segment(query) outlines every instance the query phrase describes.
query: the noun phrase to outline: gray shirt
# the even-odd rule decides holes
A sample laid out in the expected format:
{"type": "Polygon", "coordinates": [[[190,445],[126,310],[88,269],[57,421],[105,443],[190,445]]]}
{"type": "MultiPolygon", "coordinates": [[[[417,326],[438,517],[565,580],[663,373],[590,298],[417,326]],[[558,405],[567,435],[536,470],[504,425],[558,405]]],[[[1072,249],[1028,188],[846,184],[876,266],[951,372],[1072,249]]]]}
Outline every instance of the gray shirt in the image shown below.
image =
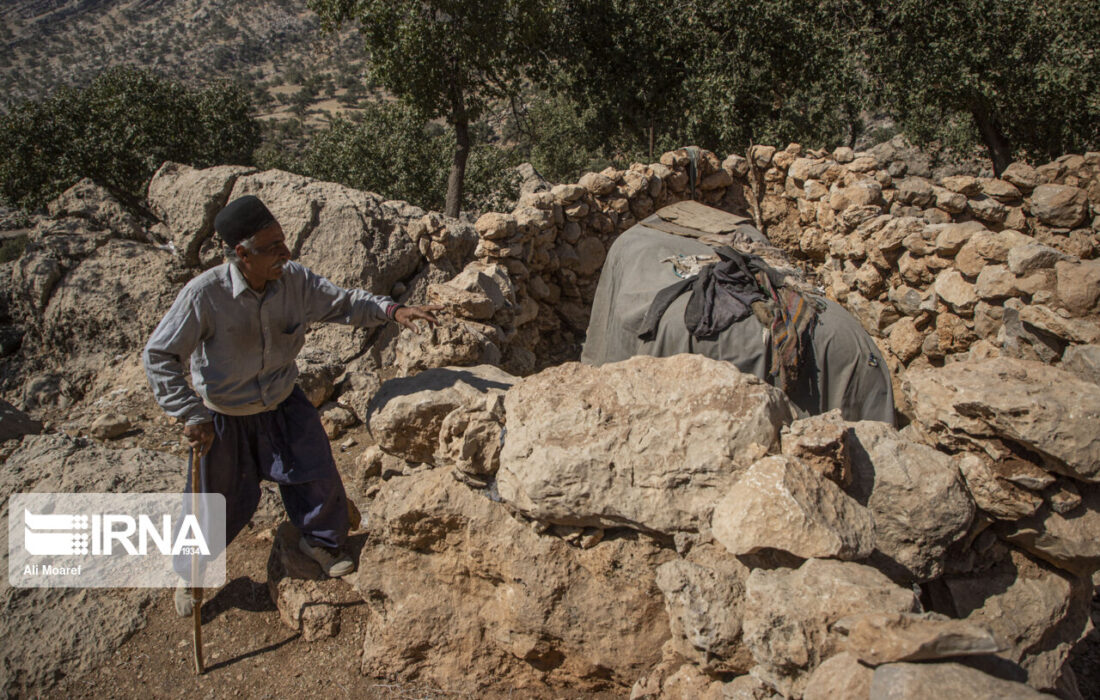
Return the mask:
{"type": "Polygon", "coordinates": [[[288,262],[280,279],[268,282],[263,293],[252,290],[235,264],[229,262],[202,273],[187,283],[148,341],[143,354],[145,370],[158,404],[171,416],[184,419],[187,425],[211,421],[210,410],[230,415],[249,415],[273,409],[292,392],[298,373],[295,361],[311,323],[327,321],[363,327],[377,326],[387,321],[397,305],[390,297],[377,296],[362,290],[344,290],[295,262],[288,262]],[[186,384],[184,361],[189,357],[193,390],[186,384]]]}

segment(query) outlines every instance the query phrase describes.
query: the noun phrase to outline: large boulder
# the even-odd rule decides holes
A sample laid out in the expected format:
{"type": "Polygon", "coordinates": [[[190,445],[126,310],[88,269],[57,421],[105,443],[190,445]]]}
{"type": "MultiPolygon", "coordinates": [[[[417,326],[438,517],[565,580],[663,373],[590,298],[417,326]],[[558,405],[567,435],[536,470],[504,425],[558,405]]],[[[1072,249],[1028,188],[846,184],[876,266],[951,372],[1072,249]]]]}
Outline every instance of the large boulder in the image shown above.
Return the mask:
{"type": "Polygon", "coordinates": [[[52,218],[77,218],[87,220],[92,227],[109,231],[116,237],[140,241],[146,241],[145,229],[141,220],[125,209],[118,200],[102,187],[96,184],[91,179],[83,178],[48,204],[47,211],[52,218]]]}
{"type": "Polygon", "coordinates": [[[849,560],[866,558],[875,546],[874,526],[870,512],[845,493],[824,475],[794,458],[783,456],[771,456],[754,463],[716,505],[712,520],[712,534],[731,554],[740,555],[779,549],[802,558],[836,558],[849,560]]]}
{"type": "Polygon", "coordinates": [[[833,627],[840,619],[859,614],[877,612],[897,613],[921,611],[920,603],[911,589],[900,587],[876,569],[858,563],[810,559],[797,569],[755,569],[748,578],[744,608],[743,631],[746,642],[758,664],[753,673],[785,695],[797,697],[807,688],[809,675],[822,661],[844,650],[844,636],[833,627]]]}
{"type": "Polygon", "coordinates": [[[1046,505],[1031,516],[1004,527],[1003,536],[1008,540],[1039,558],[1082,577],[1088,577],[1100,567],[1100,487],[1090,485],[1079,488],[1082,498],[1079,506],[1063,514],[1046,505]]]}
{"type": "MultiPolygon", "coordinates": [[[[378,195],[277,170],[238,176],[229,195],[230,200],[249,194],[260,197],[279,221],[285,233],[288,246],[299,262],[343,288],[364,289],[375,294],[392,295],[398,282],[406,284],[423,264],[421,253],[407,231],[409,224],[425,215],[422,210],[399,203],[384,202],[378,195]]],[[[346,362],[362,353],[374,337],[374,333],[336,324],[321,324],[312,331],[310,343],[331,352],[346,362]]]]}
{"type": "MultiPolygon", "coordinates": [[[[441,431],[448,416],[454,412],[465,414],[485,408],[493,396],[504,394],[517,378],[493,366],[457,367],[431,369],[411,377],[394,379],[383,383],[369,404],[366,420],[374,437],[383,451],[409,461],[443,466],[446,458],[440,450],[441,431]]],[[[453,446],[456,429],[448,429],[445,439],[445,452],[460,448],[453,446]]]]}
{"type": "Polygon", "coordinates": [[[742,616],[746,580],[750,572],[746,566],[714,546],[694,547],[687,559],[674,559],[660,566],[656,572],[656,584],[663,593],[672,635],[672,643],[677,653],[703,667],[711,674],[748,672],[754,662],[742,638],[742,616]]]}
{"type": "Polygon", "coordinates": [[[140,349],[171,303],[178,286],[171,274],[173,256],[150,245],[80,231],[75,232],[59,233],[42,230],[38,238],[30,242],[26,252],[13,270],[12,281],[18,314],[26,332],[23,338],[23,355],[64,364],[66,375],[95,374],[113,363],[115,356],[140,349]]]}
{"type": "Polygon", "coordinates": [[[193,267],[200,264],[199,254],[204,243],[214,234],[213,221],[218,212],[227,204],[230,193],[238,177],[255,172],[255,168],[227,165],[201,169],[173,162],[165,162],[152,177],[148,186],[147,199],[151,209],[164,225],[169,241],[184,265],[193,267]]]}
{"type": "Polygon", "coordinates": [[[1018,550],[1010,550],[1009,555],[990,569],[965,576],[949,576],[942,579],[947,595],[944,603],[936,603],[938,611],[988,628],[1006,649],[998,655],[1022,666],[1027,673],[1028,685],[1045,691],[1057,687],[1067,655],[1090,628],[1089,615],[1092,587],[1089,581],[1064,574],[1033,559],[1018,550]]]}
{"type": "Polygon", "coordinates": [[[924,581],[938,577],[943,571],[945,554],[949,546],[964,535],[974,515],[974,506],[958,468],[949,456],[930,447],[907,440],[893,427],[881,422],[863,421],[853,424],[853,482],[848,491],[855,499],[869,508],[874,520],[876,552],[870,561],[898,579],[924,581]]]}
{"type": "Polygon", "coordinates": [[[371,622],[364,635],[361,669],[367,675],[431,683],[467,694],[489,684],[514,688],[568,688],[573,691],[608,689],[622,693],[661,659],[661,648],[670,637],[668,620],[653,574],[673,553],[635,535],[609,537],[585,550],[550,534],[540,535],[489,498],[489,492],[472,490],[441,469],[385,480],[366,516],[375,525],[359,560],[356,587],[370,608],[371,622]]]}
{"type": "Polygon", "coordinates": [[[1038,362],[1001,357],[977,362],[954,363],[945,367],[908,372],[903,382],[903,390],[912,407],[915,420],[925,432],[948,447],[958,448],[979,447],[996,459],[1012,456],[1010,445],[1036,457],[1046,469],[1087,481],[1100,481],[1100,394],[1093,383],[1084,381],[1067,372],[1038,362]]]}
{"type": "Polygon", "coordinates": [[[752,463],[777,448],[780,428],[793,417],[793,407],[780,391],[726,363],[696,355],[680,355],[668,358],[638,357],[596,368],[571,362],[521,380],[506,394],[507,436],[502,452],[498,486],[502,499],[528,516],[545,522],[583,526],[624,526],[661,533],[706,531],[714,504],[752,463]]]}

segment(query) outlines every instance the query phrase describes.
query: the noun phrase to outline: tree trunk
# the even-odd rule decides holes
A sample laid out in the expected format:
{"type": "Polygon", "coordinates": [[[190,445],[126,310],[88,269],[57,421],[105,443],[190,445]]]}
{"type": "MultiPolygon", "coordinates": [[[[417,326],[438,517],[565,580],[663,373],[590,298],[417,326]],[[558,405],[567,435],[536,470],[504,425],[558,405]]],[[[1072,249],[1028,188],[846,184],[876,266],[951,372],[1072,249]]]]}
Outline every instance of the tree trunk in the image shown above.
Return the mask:
{"type": "Polygon", "coordinates": [[[984,99],[977,98],[971,101],[971,112],[987,149],[993,164],[995,176],[999,177],[1012,161],[1012,149],[996,118],[992,116],[984,99]]]}
{"type": "Polygon", "coordinates": [[[456,145],[446,193],[445,214],[451,217],[458,217],[462,206],[465,170],[470,148],[468,121],[461,87],[456,85],[452,90],[452,123],[455,129],[456,145]]]}

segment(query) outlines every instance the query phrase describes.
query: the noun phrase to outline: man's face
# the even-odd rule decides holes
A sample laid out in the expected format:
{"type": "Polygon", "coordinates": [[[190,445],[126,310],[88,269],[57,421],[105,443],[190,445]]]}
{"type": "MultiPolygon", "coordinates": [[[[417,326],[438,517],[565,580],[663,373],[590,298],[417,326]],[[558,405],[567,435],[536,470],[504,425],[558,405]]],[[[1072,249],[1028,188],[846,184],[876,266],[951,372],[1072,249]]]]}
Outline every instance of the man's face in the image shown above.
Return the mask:
{"type": "Polygon", "coordinates": [[[280,225],[276,223],[254,234],[253,248],[255,252],[251,252],[239,245],[236,249],[242,263],[242,272],[252,281],[272,281],[281,277],[285,263],[291,259],[291,253],[286,245],[284,233],[280,225]]]}

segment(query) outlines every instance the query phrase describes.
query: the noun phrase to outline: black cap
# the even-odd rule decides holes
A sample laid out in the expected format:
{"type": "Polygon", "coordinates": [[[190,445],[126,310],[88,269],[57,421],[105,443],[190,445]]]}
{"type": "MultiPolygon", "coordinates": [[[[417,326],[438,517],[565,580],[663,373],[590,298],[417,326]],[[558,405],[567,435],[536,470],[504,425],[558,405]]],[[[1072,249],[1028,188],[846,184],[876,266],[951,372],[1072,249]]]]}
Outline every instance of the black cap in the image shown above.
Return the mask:
{"type": "Polygon", "coordinates": [[[239,243],[266,228],[278,222],[259,198],[252,195],[247,195],[234,200],[225,206],[217,215],[214,221],[214,229],[227,246],[234,247],[239,243]]]}

